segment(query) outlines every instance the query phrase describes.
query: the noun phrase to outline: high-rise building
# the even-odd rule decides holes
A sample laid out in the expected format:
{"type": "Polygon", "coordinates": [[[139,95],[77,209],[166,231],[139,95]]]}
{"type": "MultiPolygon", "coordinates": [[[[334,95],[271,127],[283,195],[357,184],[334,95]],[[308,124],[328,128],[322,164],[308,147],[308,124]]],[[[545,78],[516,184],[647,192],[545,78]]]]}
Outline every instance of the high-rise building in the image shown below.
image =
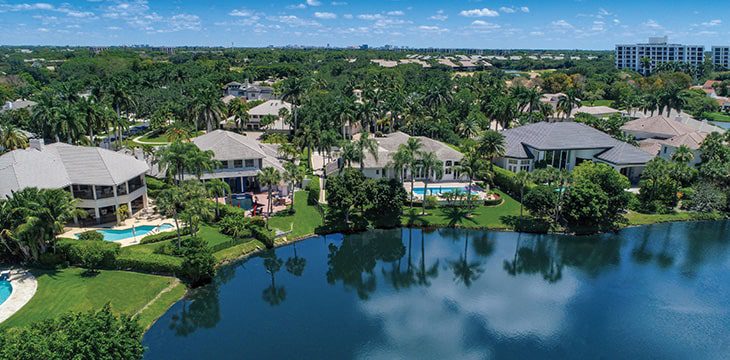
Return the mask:
{"type": "Polygon", "coordinates": [[[712,59],[713,65],[726,69],[730,69],[730,46],[712,46],[712,59]]]}
{"type": "Polygon", "coordinates": [[[704,62],[704,46],[698,45],[692,45],[670,44],[666,36],[662,37],[650,37],[648,43],[644,43],[629,45],[616,45],[615,52],[615,66],[619,69],[631,69],[638,72],[647,73],[651,72],[658,64],[673,62],[679,62],[688,63],[693,66],[698,66],[704,62]],[[644,62],[644,58],[649,59],[644,62]]]}

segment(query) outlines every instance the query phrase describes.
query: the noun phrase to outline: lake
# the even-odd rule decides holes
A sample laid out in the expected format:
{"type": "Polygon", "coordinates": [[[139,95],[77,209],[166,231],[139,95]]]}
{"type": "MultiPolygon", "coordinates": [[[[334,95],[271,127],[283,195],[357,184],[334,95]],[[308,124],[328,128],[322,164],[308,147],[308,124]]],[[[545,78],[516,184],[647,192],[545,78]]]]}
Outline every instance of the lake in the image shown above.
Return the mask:
{"type": "Polygon", "coordinates": [[[711,121],[711,123],[717,126],[725,129],[729,129],[730,131],[730,122],[723,122],[715,121],[711,121]]]}
{"type": "Polygon", "coordinates": [[[621,358],[626,359],[724,359],[730,350],[730,221],[674,223],[624,229],[616,234],[581,237],[444,229],[429,232],[416,229],[378,230],[356,235],[315,237],[221,269],[214,284],[200,289],[176,304],[144,335],[145,359],[486,359],[490,358],[549,359],[621,358]]]}

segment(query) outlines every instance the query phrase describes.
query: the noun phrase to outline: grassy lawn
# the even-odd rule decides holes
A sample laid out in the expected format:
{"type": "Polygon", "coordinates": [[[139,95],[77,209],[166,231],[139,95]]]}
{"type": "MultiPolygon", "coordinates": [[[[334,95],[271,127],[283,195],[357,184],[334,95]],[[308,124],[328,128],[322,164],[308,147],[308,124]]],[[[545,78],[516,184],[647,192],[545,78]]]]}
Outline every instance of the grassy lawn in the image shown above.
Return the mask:
{"type": "Polygon", "coordinates": [[[711,214],[701,214],[693,212],[685,212],[685,211],[668,214],[646,214],[630,211],[624,216],[628,221],[628,226],[643,225],[666,222],[679,221],[706,220],[713,216],[711,214]]]}
{"type": "MultiPolygon", "coordinates": [[[[142,142],[148,142],[153,143],[166,144],[171,142],[164,132],[162,133],[154,134],[150,133],[146,134],[140,138],[138,140],[142,142]]],[[[201,135],[204,131],[199,131],[192,134],[190,134],[194,137],[201,135]]]]}
{"type": "Polygon", "coordinates": [[[721,122],[730,122],[730,115],[729,115],[725,113],[717,112],[707,113],[707,112],[702,114],[702,118],[706,118],[709,120],[721,122]]]}
{"type": "Polygon", "coordinates": [[[251,253],[257,250],[264,249],[265,245],[257,240],[251,240],[251,241],[233,246],[219,251],[213,254],[218,263],[235,260],[243,256],[251,253]]]}
{"type": "Polygon", "coordinates": [[[520,210],[520,204],[508,195],[496,189],[495,192],[499,193],[504,199],[503,203],[497,206],[478,206],[469,217],[468,213],[459,207],[428,209],[426,215],[421,215],[422,208],[406,209],[402,218],[402,224],[405,226],[411,225],[420,226],[456,226],[466,228],[493,229],[508,229],[513,227],[505,222],[506,219],[512,217],[518,217],[520,210]]]}
{"type": "Polygon", "coordinates": [[[613,107],[614,101],[612,100],[597,100],[593,102],[589,101],[584,101],[583,104],[585,106],[604,106],[613,107]]]}
{"type": "Polygon", "coordinates": [[[291,234],[287,235],[288,238],[293,239],[300,238],[309,235],[313,235],[316,228],[323,224],[323,220],[316,206],[308,205],[307,200],[307,192],[303,190],[295,192],[295,203],[294,201],[295,214],[290,216],[277,216],[270,218],[269,223],[270,227],[278,229],[282,231],[287,231],[292,230],[291,234]]]}
{"type": "MultiPolygon", "coordinates": [[[[207,241],[209,246],[212,247],[224,242],[230,241],[232,238],[219,232],[217,227],[208,225],[201,225],[198,233],[201,238],[207,241]]],[[[122,252],[127,251],[149,254],[152,254],[159,247],[168,243],[173,243],[177,241],[177,237],[172,239],[153,243],[134,245],[122,248],[122,252]]]]}
{"type": "MultiPolygon", "coordinates": [[[[109,302],[115,312],[134,314],[156,297],[162,290],[177,282],[175,278],[121,271],[102,271],[94,276],[83,276],[84,270],[77,268],[70,268],[61,270],[49,271],[33,270],[38,282],[38,289],[33,298],[19,311],[1,325],[4,328],[22,326],[49,318],[56,317],[68,312],[83,312],[98,309],[109,302]]],[[[181,289],[174,289],[166,296],[162,296],[142,313],[140,320],[143,320],[142,326],[147,326],[162,313],[184,293],[184,285],[181,289]]]]}

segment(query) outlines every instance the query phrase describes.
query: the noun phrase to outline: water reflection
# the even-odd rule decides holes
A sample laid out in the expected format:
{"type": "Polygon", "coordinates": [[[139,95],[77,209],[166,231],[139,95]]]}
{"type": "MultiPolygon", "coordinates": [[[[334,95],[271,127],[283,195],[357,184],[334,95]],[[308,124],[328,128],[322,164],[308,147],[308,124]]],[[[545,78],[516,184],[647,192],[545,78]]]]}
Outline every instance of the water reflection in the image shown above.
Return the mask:
{"type": "Polygon", "coordinates": [[[712,340],[730,332],[730,285],[723,278],[729,269],[730,222],[668,224],[626,229],[619,233],[585,237],[488,232],[447,229],[435,231],[404,229],[371,232],[347,236],[333,235],[270,251],[236,266],[222,267],[213,285],[196,291],[187,299],[175,305],[145,336],[145,345],[150,347],[149,358],[235,357],[232,349],[246,348],[248,356],[256,358],[486,358],[490,357],[551,358],[607,357],[612,358],[699,358],[715,356],[719,345],[712,340]],[[291,344],[296,350],[276,346],[279,342],[291,344]]]}

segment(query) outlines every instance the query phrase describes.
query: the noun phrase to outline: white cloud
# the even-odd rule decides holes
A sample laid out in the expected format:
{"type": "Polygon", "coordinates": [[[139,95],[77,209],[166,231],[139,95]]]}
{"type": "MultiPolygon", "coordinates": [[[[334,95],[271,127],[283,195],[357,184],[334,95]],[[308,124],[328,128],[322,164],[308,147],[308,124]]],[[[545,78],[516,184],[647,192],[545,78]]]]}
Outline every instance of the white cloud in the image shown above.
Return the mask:
{"type": "Polygon", "coordinates": [[[497,11],[487,8],[481,8],[483,9],[478,9],[464,10],[459,13],[461,16],[470,17],[495,17],[500,15],[497,11]]]}
{"type": "Polygon", "coordinates": [[[367,20],[372,21],[386,18],[381,14],[361,14],[356,16],[358,17],[356,18],[363,20],[367,20]]]}
{"type": "Polygon", "coordinates": [[[322,3],[318,0],[306,0],[307,5],[312,6],[320,6],[321,4],[322,3]]]}
{"type": "Polygon", "coordinates": [[[337,17],[338,16],[334,13],[328,12],[315,12],[314,15],[316,18],[321,19],[336,19],[337,17]]]}
{"type": "Polygon", "coordinates": [[[331,2],[331,5],[334,6],[341,6],[348,5],[348,3],[346,2],[335,1],[331,2]]]}
{"type": "Polygon", "coordinates": [[[304,3],[298,3],[300,4],[289,5],[285,8],[290,9],[303,9],[307,7],[304,3]]]}
{"type": "Polygon", "coordinates": [[[544,32],[538,31],[535,31],[528,33],[533,36],[543,36],[545,35],[544,32]]]}
{"type": "Polygon", "coordinates": [[[551,25],[556,28],[563,29],[572,29],[575,27],[574,26],[566,21],[566,20],[561,19],[556,21],[551,22],[551,25]]]}
{"type": "Polygon", "coordinates": [[[351,14],[345,14],[344,13],[343,18],[348,19],[353,19],[353,15],[351,14]]]}
{"type": "Polygon", "coordinates": [[[530,11],[529,7],[525,6],[521,6],[523,7],[520,7],[520,11],[522,11],[524,13],[529,13],[530,11]]]}
{"type": "Polygon", "coordinates": [[[315,21],[303,19],[293,15],[284,15],[280,16],[274,16],[266,18],[271,21],[279,22],[293,27],[307,26],[311,26],[315,27],[317,26],[321,26],[321,24],[315,21]]]}
{"type": "Polygon", "coordinates": [[[241,17],[250,17],[254,15],[254,14],[252,11],[244,9],[235,9],[230,12],[229,13],[230,16],[241,17]]]}
{"type": "Polygon", "coordinates": [[[440,21],[444,21],[448,19],[448,16],[444,14],[444,11],[442,10],[438,10],[434,16],[429,17],[429,19],[434,20],[440,21]]]}
{"type": "Polygon", "coordinates": [[[423,26],[418,26],[418,30],[431,33],[442,33],[450,31],[446,28],[442,28],[438,26],[431,26],[421,25],[423,26]]]}
{"type": "Polygon", "coordinates": [[[386,13],[388,14],[386,15],[395,16],[402,16],[406,14],[402,11],[390,11],[386,13]]]}
{"type": "Polygon", "coordinates": [[[504,6],[499,9],[502,13],[514,13],[516,10],[514,8],[510,7],[504,7],[504,6]]]}
{"type": "Polygon", "coordinates": [[[476,20],[471,23],[472,27],[484,30],[485,29],[489,29],[489,30],[493,29],[497,29],[501,27],[500,25],[481,20],[476,20]]]}
{"type": "Polygon", "coordinates": [[[648,28],[655,30],[660,30],[664,28],[659,24],[659,23],[652,19],[650,19],[645,22],[642,25],[648,28]]]}
{"type": "Polygon", "coordinates": [[[718,26],[722,24],[722,21],[719,19],[716,19],[701,23],[701,25],[711,27],[718,26]]]}
{"type": "Polygon", "coordinates": [[[70,17],[77,18],[89,18],[95,16],[94,12],[76,10],[71,8],[69,4],[65,3],[58,7],[52,4],[46,3],[24,3],[20,4],[0,4],[0,13],[24,11],[51,11],[63,13],[70,17]]]}

